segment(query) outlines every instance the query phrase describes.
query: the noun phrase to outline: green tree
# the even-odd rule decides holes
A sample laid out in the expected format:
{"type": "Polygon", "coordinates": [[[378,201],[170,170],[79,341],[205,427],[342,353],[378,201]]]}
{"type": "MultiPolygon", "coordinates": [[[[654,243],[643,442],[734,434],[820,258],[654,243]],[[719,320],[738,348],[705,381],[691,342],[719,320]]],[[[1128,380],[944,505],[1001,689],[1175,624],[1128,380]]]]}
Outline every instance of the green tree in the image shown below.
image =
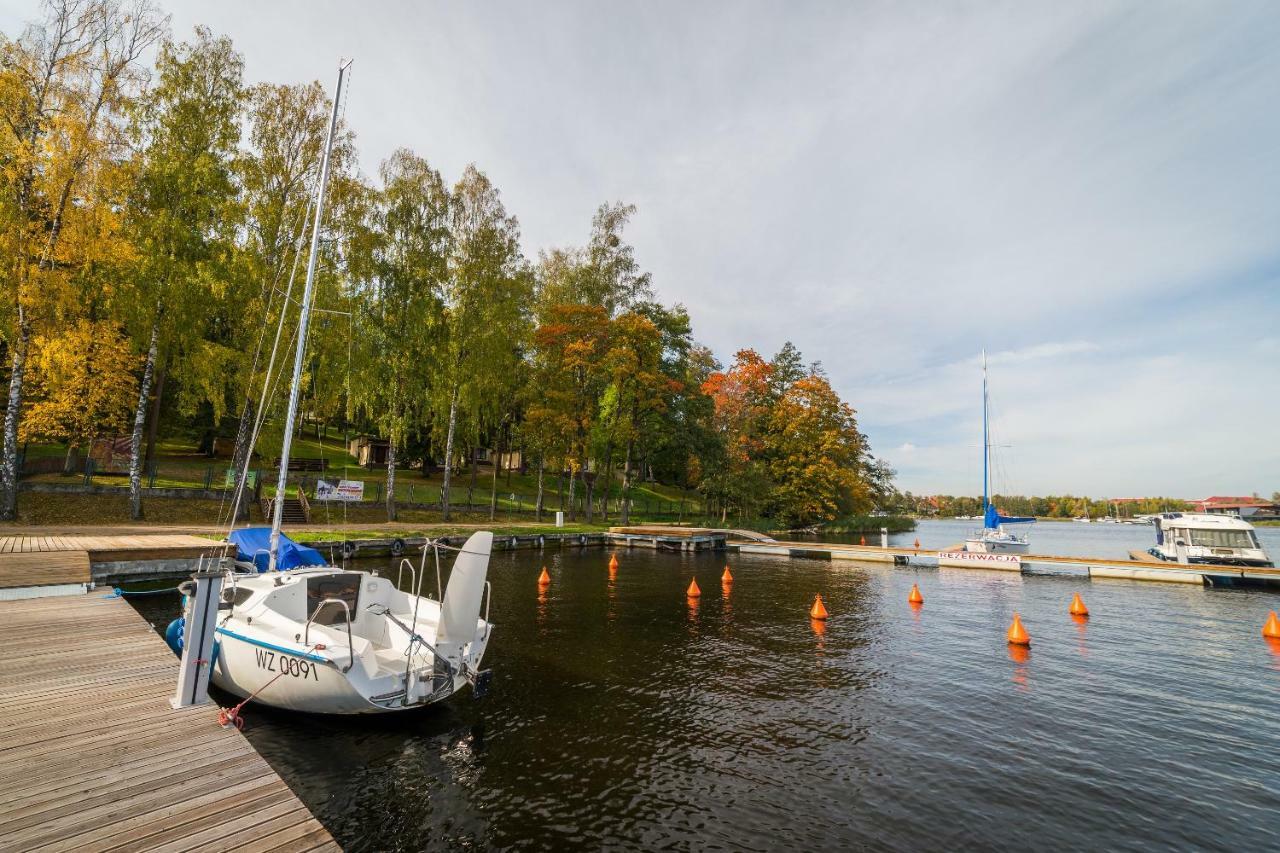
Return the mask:
{"type": "Polygon", "coordinates": [[[431,392],[443,322],[442,305],[451,246],[449,194],[441,176],[422,158],[402,148],[381,164],[382,189],[374,195],[369,279],[360,286],[360,333],[358,339],[362,380],[353,390],[356,401],[363,406],[388,442],[386,508],[389,520],[396,520],[395,479],[398,454],[413,427],[421,421],[431,392]]]}
{"type": "Polygon", "coordinates": [[[453,190],[451,211],[452,251],[443,295],[443,336],[441,344],[439,394],[440,410],[447,412],[445,423],[445,469],[442,490],[444,519],[450,519],[450,486],[456,436],[460,419],[466,419],[470,434],[477,437],[484,425],[492,423],[501,407],[499,390],[513,382],[512,365],[519,356],[518,340],[531,295],[531,284],[520,253],[518,221],[503,208],[498,191],[483,173],[469,165],[453,190]]]}
{"type": "Polygon", "coordinates": [[[197,29],[193,43],[164,43],[157,61],[158,82],[139,110],[138,130],[144,147],[132,209],[132,227],[141,252],[134,276],[136,311],[132,319],[145,342],[145,358],[133,428],[130,471],[130,508],[133,519],[142,516],[141,493],[142,434],[157,354],[174,346],[187,355],[187,386],[217,409],[225,403],[224,383],[235,355],[228,348],[191,333],[210,321],[210,306],[226,294],[227,270],[239,216],[233,167],[240,135],[243,61],[227,38],[215,38],[207,29],[197,29]]]}

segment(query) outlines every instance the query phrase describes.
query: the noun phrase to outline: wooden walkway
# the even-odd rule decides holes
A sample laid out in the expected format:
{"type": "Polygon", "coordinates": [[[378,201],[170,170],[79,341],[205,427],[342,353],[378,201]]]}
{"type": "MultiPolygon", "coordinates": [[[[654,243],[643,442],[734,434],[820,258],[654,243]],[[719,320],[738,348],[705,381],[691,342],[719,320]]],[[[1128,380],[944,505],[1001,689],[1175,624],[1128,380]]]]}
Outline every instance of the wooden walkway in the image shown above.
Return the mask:
{"type": "Polygon", "coordinates": [[[0,850],[128,851],[284,851],[339,850],[337,843],[239,732],[218,726],[216,704],[173,711],[168,702],[175,689],[177,660],[153,630],[127,602],[97,592],[79,596],[0,602],[0,792],[0,850]]]}
{"type": "Polygon", "coordinates": [[[204,555],[221,556],[229,546],[212,540],[185,534],[138,534],[132,535],[22,535],[0,536],[0,589],[87,583],[91,582],[90,563],[176,559],[194,559],[204,555]]]}

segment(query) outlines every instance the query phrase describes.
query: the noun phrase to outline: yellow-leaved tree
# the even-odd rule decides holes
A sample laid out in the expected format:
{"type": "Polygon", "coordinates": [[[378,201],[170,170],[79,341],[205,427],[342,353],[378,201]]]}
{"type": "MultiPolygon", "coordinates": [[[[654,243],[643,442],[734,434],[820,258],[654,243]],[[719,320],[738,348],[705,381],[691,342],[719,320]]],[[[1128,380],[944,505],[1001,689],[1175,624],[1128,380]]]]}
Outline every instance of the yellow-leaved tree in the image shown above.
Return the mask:
{"type": "Polygon", "coordinates": [[[861,471],[866,441],[857,428],[854,410],[839,398],[824,376],[815,373],[793,382],[770,412],[766,437],[770,460],[769,467],[774,486],[772,498],[777,516],[793,526],[834,520],[841,513],[864,512],[870,509],[869,489],[861,471]]]}
{"type": "Polygon", "coordinates": [[[83,319],[54,335],[39,335],[33,340],[34,370],[30,379],[31,403],[21,424],[20,437],[22,441],[37,440],[64,442],[68,445],[68,456],[75,447],[90,447],[97,437],[122,435],[128,433],[134,400],[138,392],[136,373],[141,359],[133,353],[128,337],[113,323],[83,319]]]}

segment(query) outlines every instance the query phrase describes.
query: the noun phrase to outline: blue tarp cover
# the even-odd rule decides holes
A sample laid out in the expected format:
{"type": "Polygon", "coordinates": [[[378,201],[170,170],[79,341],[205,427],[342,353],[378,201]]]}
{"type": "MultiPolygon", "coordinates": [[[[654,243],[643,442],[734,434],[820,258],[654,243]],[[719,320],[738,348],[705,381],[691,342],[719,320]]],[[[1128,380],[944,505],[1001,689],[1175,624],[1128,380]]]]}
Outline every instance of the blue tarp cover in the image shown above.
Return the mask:
{"type": "MultiPolygon", "coordinates": [[[[269,564],[268,551],[270,544],[270,528],[266,527],[235,529],[228,538],[237,548],[237,560],[254,563],[260,572],[267,572],[269,564]]],[[[328,565],[319,551],[297,544],[281,533],[279,539],[279,550],[277,565],[279,569],[286,570],[301,566],[321,566],[328,565]]]]}
{"type": "Polygon", "coordinates": [[[984,520],[984,527],[990,529],[996,529],[1000,524],[1009,523],[1034,523],[1035,517],[1008,517],[1000,515],[994,504],[989,503],[986,508],[984,520]]]}

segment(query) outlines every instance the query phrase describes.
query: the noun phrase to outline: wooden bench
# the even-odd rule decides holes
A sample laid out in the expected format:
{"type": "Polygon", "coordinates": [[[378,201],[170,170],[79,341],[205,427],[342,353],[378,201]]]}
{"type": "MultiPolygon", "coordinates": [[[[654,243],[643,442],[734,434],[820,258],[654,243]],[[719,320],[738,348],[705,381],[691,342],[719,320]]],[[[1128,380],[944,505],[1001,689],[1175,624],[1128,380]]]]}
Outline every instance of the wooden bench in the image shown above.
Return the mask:
{"type": "MultiPolygon", "coordinates": [[[[328,460],[325,458],[290,458],[288,466],[288,471],[309,472],[322,472],[328,469],[328,460]]],[[[280,458],[276,457],[272,463],[272,468],[278,468],[280,463],[280,458]]]]}

